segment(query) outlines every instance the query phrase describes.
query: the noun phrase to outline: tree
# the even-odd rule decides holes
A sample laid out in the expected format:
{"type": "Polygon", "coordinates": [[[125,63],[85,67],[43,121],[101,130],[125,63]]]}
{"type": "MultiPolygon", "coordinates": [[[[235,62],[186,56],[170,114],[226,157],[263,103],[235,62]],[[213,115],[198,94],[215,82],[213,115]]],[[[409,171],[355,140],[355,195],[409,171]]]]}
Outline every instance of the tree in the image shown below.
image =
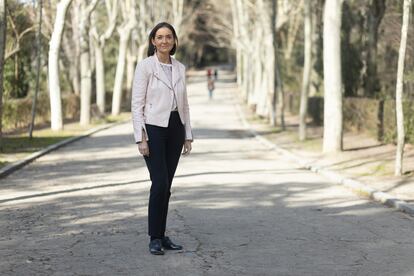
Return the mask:
{"type": "Polygon", "coordinates": [[[81,19],[81,2],[86,0],[74,0],[71,6],[69,11],[70,15],[66,24],[68,27],[71,26],[70,31],[65,31],[62,39],[63,43],[62,47],[63,51],[64,63],[67,67],[65,71],[68,76],[70,80],[71,87],[74,94],[80,96],[81,92],[81,76],[80,67],[81,46],[80,29],[79,27],[81,19]]]}
{"type": "Polygon", "coordinates": [[[61,94],[59,76],[59,54],[61,43],[62,35],[65,24],[65,20],[66,12],[72,0],[62,0],[57,4],[56,11],[56,16],[52,34],[50,41],[49,53],[48,68],[48,73],[50,102],[51,112],[51,129],[56,131],[63,129],[62,109],[61,98],[61,94]]]}
{"type": "Polygon", "coordinates": [[[19,30],[18,26],[16,26],[15,18],[13,13],[9,10],[9,6],[6,6],[6,8],[8,15],[7,17],[10,24],[10,29],[11,29],[14,36],[13,38],[13,42],[10,48],[11,49],[6,49],[5,56],[5,60],[6,60],[12,57],[17,54],[21,49],[21,42],[25,36],[34,30],[35,26],[30,26],[22,30],[19,30]]]}
{"type": "Polygon", "coordinates": [[[323,81],[323,65],[323,56],[322,58],[323,49],[322,45],[323,41],[323,30],[322,32],[323,24],[323,15],[324,1],[318,0],[313,2],[311,15],[312,19],[312,54],[312,61],[310,86],[309,95],[314,96],[322,91],[323,81]]]}
{"type": "Polygon", "coordinates": [[[31,119],[31,123],[29,129],[29,137],[31,140],[35,121],[35,114],[37,101],[37,97],[39,89],[40,68],[41,58],[41,34],[42,18],[43,0],[39,0],[38,3],[38,27],[36,41],[36,52],[37,56],[36,63],[36,77],[35,92],[33,98],[32,106],[31,119]]]}
{"type": "Polygon", "coordinates": [[[91,31],[93,39],[93,44],[95,55],[96,77],[96,102],[99,110],[103,115],[105,112],[105,78],[104,57],[103,53],[105,46],[106,42],[112,35],[115,29],[116,25],[117,14],[118,8],[118,0],[105,0],[105,4],[108,21],[106,28],[101,34],[98,33],[97,22],[97,12],[93,11],[91,19],[91,31]]]}
{"type": "Polygon", "coordinates": [[[410,17],[410,11],[412,3],[412,0],[404,0],[403,13],[403,22],[401,32],[401,39],[399,52],[398,59],[397,80],[396,85],[396,110],[397,132],[397,148],[396,152],[395,173],[396,176],[401,176],[403,172],[403,159],[405,139],[404,121],[403,106],[403,80],[405,61],[406,50],[407,44],[408,28],[410,17]]]}
{"type": "MultiPolygon", "coordinates": [[[[80,0],[72,0],[67,10],[65,18],[64,29],[62,36],[60,45],[59,60],[63,74],[62,75],[67,81],[67,83],[70,87],[71,91],[76,95],[80,96],[80,40],[79,36],[80,8],[80,0]]],[[[55,1],[46,1],[43,5],[43,12],[42,33],[45,38],[50,41],[54,26],[52,22],[55,18],[54,15],[58,1],[54,0],[55,1]]],[[[34,19],[35,14],[31,15],[34,19]]]]}
{"type": "Polygon", "coordinates": [[[276,110],[277,102],[278,80],[277,82],[278,77],[276,76],[276,72],[278,72],[278,65],[276,59],[277,54],[278,56],[277,30],[277,0],[272,0],[271,11],[271,29],[273,57],[273,82],[272,87],[273,95],[269,96],[270,108],[269,113],[270,119],[270,123],[272,126],[276,126],[277,120],[277,115],[276,110]]]}
{"type": "Polygon", "coordinates": [[[379,26],[383,17],[385,13],[386,7],[385,0],[370,0],[367,10],[367,25],[366,29],[367,39],[365,48],[366,54],[364,63],[365,67],[365,73],[363,77],[364,81],[364,91],[366,96],[372,96],[376,94],[380,89],[380,84],[377,72],[377,56],[378,32],[379,26]]]}
{"type": "Polygon", "coordinates": [[[274,69],[275,71],[276,85],[276,91],[278,100],[276,101],[277,105],[276,109],[279,111],[280,119],[280,125],[282,130],[285,130],[286,126],[285,125],[285,121],[284,117],[285,113],[285,94],[284,90],[283,83],[281,68],[281,59],[279,56],[278,51],[279,47],[279,43],[277,43],[277,37],[273,40],[275,41],[274,48],[274,60],[275,65],[274,69]]]}
{"type": "Polygon", "coordinates": [[[128,40],[130,39],[130,35],[132,30],[136,25],[136,21],[135,2],[131,0],[121,1],[121,8],[123,20],[122,25],[118,27],[119,39],[119,48],[118,59],[115,76],[114,86],[113,90],[112,109],[112,115],[118,115],[121,109],[122,95],[122,87],[124,76],[126,55],[127,53],[128,40]]]}
{"type": "Polygon", "coordinates": [[[284,33],[285,35],[283,51],[284,53],[283,57],[285,62],[284,62],[287,74],[292,74],[292,67],[294,64],[292,60],[293,53],[301,25],[302,25],[303,16],[302,9],[304,0],[300,0],[296,1],[283,1],[283,5],[280,6],[284,8],[280,11],[285,17],[285,21],[280,23],[281,24],[279,28],[285,28],[284,33]]]}
{"type": "Polygon", "coordinates": [[[280,121],[281,128],[285,130],[284,109],[284,86],[282,72],[282,67],[288,67],[283,65],[283,60],[280,56],[280,52],[284,53],[283,57],[291,55],[299,27],[296,25],[301,22],[301,17],[300,12],[303,5],[303,1],[284,1],[280,0],[256,1],[239,1],[233,0],[231,3],[233,22],[233,43],[236,49],[237,65],[237,80],[243,98],[252,109],[260,116],[269,118],[272,125],[276,125],[277,121],[280,121]],[[293,23],[289,23],[292,16],[296,18],[293,23]],[[286,26],[288,26],[288,33],[285,35],[286,26]],[[285,40],[286,46],[282,45],[285,40]]]}
{"type": "Polygon", "coordinates": [[[139,19],[136,25],[131,32],[130,43],[128,43],[126,58],[127,62],[126,67],[126,79],[125,88],[127,92],[126,100],[129,102],[130,100],[132,88],[132,84],[134,76],[135,68],[136,63],[140,61],[146,57],[145,52],[147,48],[148,44],[148,30],[154,26],[152,21],[151,14],[157,14],[158,10],[154,11],[151,6],[149,8],[149,3],[145,1],[140,1],[137,7],[137,15],[136,15],[139,19]],[[148,11],[151,10],[151,13],[148,11]]]}
{"type": "Polygon", "coordinates": [[[172,10],[171,8],[172,14],[172,23],[174,27],[175,25],[175,29],[178,37],[180,37],[181,33],[181,28],[183,17],[184,0],[172,0],[172,10]]]}
{"type": "Polygon", "coordinates": [[[255,46],[253,47],[262,49],[259,51],[255,51],[257,55],[255,65],[257,69],[255,76],[255,83],[254,87],[255,93],[254,103],[256,106],[256,114],[261,116],[268,117],[271,107],[274,89],[273,84],[274,73],[273,60],[273,42],[274,40],[272,35],[263,35],[266,33],[271,32],[272,17],[270,3],[269,1],[258,0],[256,3],[256,12],[255,16],[256,20],[256,40],[260,47],[255,46]]]}
{"type": "Polygon", "coordinates": [[[92,84],[92,76],[90,60],[89,34],[90,22],[90,16],[92,12],[95,8],[98,0],[93,0],[88,3],[84,0],[81,3],[81,17],[79,26],[81,57],[80,55],[81,75],[81,99],[80,122],[81,125],[88,125],[90,122],[91,94],[92,84]]]}
{"type": "Polygon", "coordinates": [[[323,56],[324,72],[324,122],[323,145],[323,152],[328,153],[341,151],[343,146],[343,125],[342,102],[342,89],[341,66],[341,43],[340,39],[341,31],[342,0],[326,0],[324,11],[323,44],[324,52],[323,56]]]}
{"type": "Polygon", "coordinates": [[[17,1],[8,1],[6,6],[7,20],[7,42],[5,52],[5,67],[4,78],[5,100],[9,97],[22,98],[27,95],[30,80],[24,76],[27,75],[31,75],[25,67],[30,66],[31,57],[29,54],[33,48],[29,47],[34,36],[31,32],[34,30],[35,26],[29,15],[30,5],[25,5],[17,1]]]}
{"type": "Polygon", "coordinates": [[[3,103],[3,82],[4,64],[4,60],[6,41],[6,31],[7,27],[6,10],[7,5],[6,0],[0,0],[0,149],[2,146],[1,140],[2,138],[2,125],[3,103]]]}
{"type": "Polygon", "coordinates": [[[234,43],[236,46],[236,50],[239,51],[239,56],[238,61],[240,64],[240,75],[237,76],[240,85],[242,97],[245,100],[249,103],[250,94],[252,90],[252,82],[254,71],[252,72],[251,70],[253,62],[252,60],[253,46],[251,43],[252,40],[251,35],[252,24],[249,23],[252,21],[251,15],[252,3],[249,1],[244,2],[235,0],[231,0],[232,8],[232,12],[233,20],[238,23],[234,25],[233,28],[238,28],[234,30],[234,43]]]}
{"type": "Polygon", "coordinates": [[[312,43],[313,45],[312,36],[312,7],[311,0],[305,0],[304,11],[304,60],[303,79],[302,84],[301,97],[299,117],[299,139],[303,142],[306,138],[306,117],[307,113],[308,97],[310,85],[310,81],[312,64],[312,43]]]}

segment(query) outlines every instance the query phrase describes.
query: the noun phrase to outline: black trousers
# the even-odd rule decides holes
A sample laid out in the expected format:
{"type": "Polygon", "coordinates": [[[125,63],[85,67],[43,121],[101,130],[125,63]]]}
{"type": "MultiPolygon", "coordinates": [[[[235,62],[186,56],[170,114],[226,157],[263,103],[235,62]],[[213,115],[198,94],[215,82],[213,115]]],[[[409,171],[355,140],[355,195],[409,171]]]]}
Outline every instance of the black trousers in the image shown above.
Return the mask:
{"type": "Polygon", "coordinates": [[[170,191],[173,179],[181,153],[185,139],[185,130],[177,111],[172,111],[170,117],[168,127],[162,127],[146,124],[146,128],[148,137],[149,152],[149,156],[145,156],[146,164],[150,174],[150,178],[152,183],[150,191],[148,213],[148,234],[153,237],[163,237],[165,233],[168,209],[169,201],[171,193],[170,191]]]}

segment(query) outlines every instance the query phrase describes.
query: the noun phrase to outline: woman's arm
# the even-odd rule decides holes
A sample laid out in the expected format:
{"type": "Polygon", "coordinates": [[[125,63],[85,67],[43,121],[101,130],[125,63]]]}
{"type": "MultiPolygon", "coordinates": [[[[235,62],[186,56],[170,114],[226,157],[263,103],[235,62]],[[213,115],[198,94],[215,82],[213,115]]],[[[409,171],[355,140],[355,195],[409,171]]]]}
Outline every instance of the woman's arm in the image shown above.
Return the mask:
{"type": "Polygon", "coordinates": [[[136,67],[133,83],[132,92],[131,107],[132,117],[134,132],[134,138],[137,143],[149,139],[145,135],[146,131],[144,117],[144,111],[146,94],[148,83],[148,75],[145,69],[143,62],[139,62],[136,67]]]}
{"type": "Polygon", "coordinates": [[[191,125],[190,120],[190,114],[188,100],[187,94],[187,90],[185,76],[185,69],[184,71],[184,104],[183,108],[185,119],[185,133],[186,133],[185,137],[186,141],[193,141],[193,137],[191,125]]]}

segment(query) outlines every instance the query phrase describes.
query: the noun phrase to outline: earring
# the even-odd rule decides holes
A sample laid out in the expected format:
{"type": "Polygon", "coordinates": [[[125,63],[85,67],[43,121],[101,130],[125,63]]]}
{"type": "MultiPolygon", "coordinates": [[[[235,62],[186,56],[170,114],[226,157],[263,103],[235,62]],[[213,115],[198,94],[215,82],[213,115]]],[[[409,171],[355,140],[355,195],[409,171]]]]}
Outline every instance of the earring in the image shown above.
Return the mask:
{"type": "Polygon", "coordinates": [[[155,53],[157,50],[157,49],[155,45],[153,45],[155,53]]]}

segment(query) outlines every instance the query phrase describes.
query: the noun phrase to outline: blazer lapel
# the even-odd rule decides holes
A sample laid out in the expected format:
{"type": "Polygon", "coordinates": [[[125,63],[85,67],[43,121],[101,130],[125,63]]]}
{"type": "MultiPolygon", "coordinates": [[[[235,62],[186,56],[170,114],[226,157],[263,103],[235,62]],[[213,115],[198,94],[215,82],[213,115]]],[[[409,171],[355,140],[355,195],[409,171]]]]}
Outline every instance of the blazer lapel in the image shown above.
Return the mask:
{"type": "Polygon", "coordinates": [[[177,62],[174,58],[171,58],[172,64],[172,84],[175,89],[177,83],[181,78],[182,77],[179,71],[179,66],[177,62]]]}
{"type": "MultiPolygon", "coordinates": [[[[156,55],[155,53],[153,57],[155,64],[154,76],[158,78],[161,81],[168,87],[171,89],[172,89],[171,84],[163,69],[162,70],[160,63],[159,65],[158,57],[157,59],[156,55]]],[[[173,73],[172,77],[174,77],[174,70],[173,68],[173,73]]]]}

